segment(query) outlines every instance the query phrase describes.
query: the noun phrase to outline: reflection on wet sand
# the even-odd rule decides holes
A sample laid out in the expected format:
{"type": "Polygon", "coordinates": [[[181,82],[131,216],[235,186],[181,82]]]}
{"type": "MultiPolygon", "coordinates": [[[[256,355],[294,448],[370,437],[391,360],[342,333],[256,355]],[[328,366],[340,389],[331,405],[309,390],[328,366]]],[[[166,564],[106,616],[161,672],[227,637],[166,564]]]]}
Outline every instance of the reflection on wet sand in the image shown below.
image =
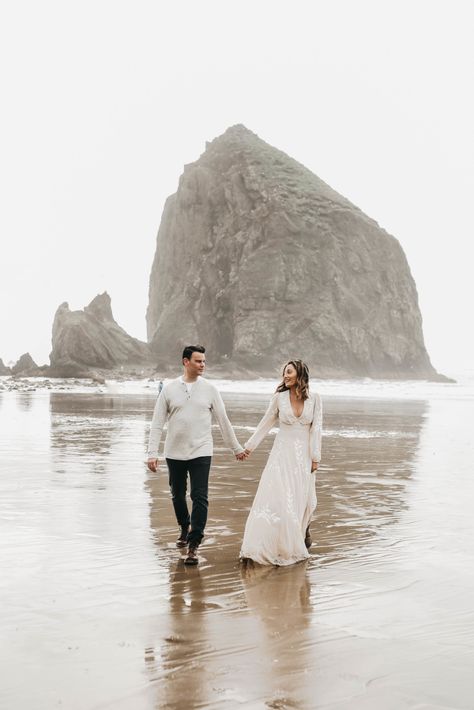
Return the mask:
{"type": "Polygon", "coordinates": [[[308,570],[308,562],[299,563],[292,568],[264,568],[249,562],[242,565],[241,575],[247,607],[255,622],[255,639],[258,651],[256,659],[260,677],[266,681],[264,691],[267,705],[271,707],[299,707],[306,702],[312,686],[308,676],[311,667],[312,643],[310,627],[313,610],[312,606],[310,576],[308,570]]]}
{"type": "Polygon", "coordinates": [[[26,412],[30,411],[33,405],[35,400],[34,393],[28,392],[18,392],[17,395],[17,405],[20,410],[26,412]]]}
{"type": "MultiPolygon", "coordinates": [[[[215,430],[216,449],[211,477],[209,519],[198,569],[187,569],[175,544],[177,528],[169,495],[166,467],[151,475],[144,467],[146,437],[155,397],[55,394],[1,395],[0,515],[2,591],[0,653],[6,681],[0,689],[0,707],[43,710],[58,706],[79,710],[111,707],[115,710],[146,710],[194,708],[327,708],[331,710],[400,710],[417,707],[470,708],[472,651],[470,599],[474,590],[471,544],[472,517],[468,501],[474,490],[467,447],[470,433],[466,403],[443,404],[327,398],[325,405],[324,463],[317,475],[318,510],[312,525],[314,544],[310,561],[282,569],[239,564],[238,555],[245,522],[272,440],[269,436],[246,464],[237,463],[223,447],[219,431],[215,430]],[[446,435],[446,417],[458,418],[460,423],[446,435]],[[455,466],[457,483],[448,485],[447,475],[455,466]]],[[[243,442],[260,417],[268,398],[229,396],[226,402],[239,439],[243,442]]]]}
{"type": "MultiPolygon", "coordinates": [[[[248,464],[236,463],[222,447],[219,431],[215,431],[216,449],[210,487],[210,511],[206,538],[201,550],[201,568],[191,571],[184,567],[174,546],[177,530],[168,493],[166,466],[156,475],[150,475],[145,485],[150,495],[150,526],[158,557],[169,565],[169,608],[161,622],[166,630],[156,644],[161,650],[161,670],[155,668],[154,679],[157,685],[157,708],[180,708],[183,697],[196,697],[195,707],[226,707],[228,703],[256,703],[255,707],[314,707],[312,679],[318,670],[318,637],[314,625],[318,606],[324,597],[318,591],[320,566],[355,557],[361,561],[372,554],[365,547],[383,533],[384,526],[395,523],[406,506],[406,482],[410,480],[425,410],[424,403],[410,403],[407,409],[391,406],[388,412],[385,406],[353,401],[327,404],[327,425],[333,435],[326,438],[324,464],[317,476],[318,510],[312,526],[315,554],[309,562],[282,569],[239,564],[237,560],[246,517],[273,439],[268,438],[248,464]],[[389,445],[377,432],[391,432],[389,445]],[[364,438],[346,435],[351,432],[365,432],[364,438]]],[[[242,441],[258,420],[265,405],[262,400],[242,401],[231,399],[226,405],[242,441]]]]}
{"type": "MultiPolygon", "coordinates": [[[[219,525],[211,520],[211,535],[202,549],[200,568],[186,569],[173,543],[176,533],[167,490],[158,474],[150,476],[146,484],[150,494],[150,522],[158,556],[169,564],[169,584],[168,605],[159,622],[160,633],[155,645],[144,649],[145,666],[151,680],[156,686],[156,708],[217,707],[250,702],[263,697],[271,707],[285,707],[289,697],[302,698],[303,688],[298,688],[300,671],[305,675],[304,650],[309,645],[303,638],[311,618],[310,588],[306,563],[282,569],[239,564],[237,556],[242,531],[231,514],[225,527],[222,523],[227,505],[217,499],[212,500],[213,520],[217,514],[219,525]],[[297,655],[299,668],[293,667],[297,655]]],[[[218,463],[216,478],[236,476],[239,470],[218,463]]],[[[219,489],[219,480],[213,483],[219,489]]]]}
{"type": "Polygon", "coordinates": [[[176,563],[170,571],[169,586],[169,619],[168,630],[163,639],[162,658],[163,679],[167,681],[158,685],[160,689],[159,706],[167,708],[178,707],[187,700],[197,707],[206,706],[208,694],[206,688],[208,680],[207,669],[209,653],[212,653],[207,635],[206,612],[214,608],[206,585],[199,569],[186,569],[182,563],[176,563]]]}
{"type": "Polygon", "coordinates": [[[120,436],[122,428],[120,420],[120,416],[123,411],[123,402],[116,401],[111,397],[105,397],[99,398],[87,395],[70,395],[51,393],[50,400],[51,424],[51,444],[57,471],[64,474],[66,463],[70,466],[74,460],[75,465],[83,466],[97,473],[102,473],[106,470],[107,456],[113,444],[120,436]],[[81,397],[81,405],[78,411],[77,397],[81,397]]]}
{"type": "Polygon", "coordinates": [[[388,409],[385,403],[335,400],[328,408],[326,423],[328,434],[325,438],[324,463],[317,475],[318,507],[312,529],[316,552],[321,562],[331,562],[344,557],[352,550],[359,556],[364,553],[362,543],[384,534],[384,527],[398,521],[401,513],[407,506],[406,487],[412,476],[427,407],[425,402],[390,402],[388,409]],[[344,436],[338,434],[341,429],[344,436]]]}

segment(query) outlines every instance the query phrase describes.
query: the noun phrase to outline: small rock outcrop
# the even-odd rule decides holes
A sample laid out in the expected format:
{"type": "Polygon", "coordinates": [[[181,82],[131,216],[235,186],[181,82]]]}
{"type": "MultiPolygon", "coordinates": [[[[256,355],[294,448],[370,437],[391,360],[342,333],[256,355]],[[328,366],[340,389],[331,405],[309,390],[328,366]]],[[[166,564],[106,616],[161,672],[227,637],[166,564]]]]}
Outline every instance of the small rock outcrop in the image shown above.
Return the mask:
{"type": "Polygon", "coordinates": [[[4,364],[2,359],[0,357],[0,376],[8,376],[12,374],[11,369],[4,364]]]}
{"type": "Polygon", "coordinates": [[[52,351],[50,355],[51,368],[50,375],[59,377],[88,376],[95,370],[109,370],[122,366],[136,366],[152,363],[153,357],[148,345],[130,336],[116,322],[113,317],[110,296],[105,292],[94,298],[90,304],[81,311],[70,311],[67,303],[61,304],[56,312],[53,324],[52,339],[52,351]]]}
{"type": "Polygon", "coordinates": [[[38,374],[40,369],[33,359],[29,353],[24,353],[19,359],[11,369],[11,374],[18,376],[18,375],[25,376],[34,376],[38,374]]]}
{"type": "Polygon", "coordinates": [[[404,253],[398,241],[369,217],[298,162],[266,143],[241,125],[233,127],[207,145],[205,151],[196,162],[185,166],[177,192],[165,202],[150,279],[147,329],[149,342],[159,365],[177,360],[184,343],[201,342],[208,347],[210,361],[220,361],[229,372],[243,371],[274,375],[279,364],[290,356],[303,358],[309,365],[313,376],[341,377],[438,378],[425,348],[416,288],[404,253]]]}

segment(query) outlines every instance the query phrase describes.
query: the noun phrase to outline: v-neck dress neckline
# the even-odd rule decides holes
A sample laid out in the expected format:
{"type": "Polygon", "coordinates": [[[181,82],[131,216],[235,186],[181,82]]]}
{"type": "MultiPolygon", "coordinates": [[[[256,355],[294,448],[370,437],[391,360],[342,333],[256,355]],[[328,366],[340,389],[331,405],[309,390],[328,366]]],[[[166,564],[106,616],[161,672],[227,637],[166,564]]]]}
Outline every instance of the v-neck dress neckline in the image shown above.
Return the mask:
{"type": "Polygon", "coordinates": [[[303,415],[304,411],[305,405],[306,400],[303,400],[303,407],[300,414],[298,415],[295,414],[291,401],[290,390],[288,390],[290,389],[286,390],[288,394],[288,401],[290,409],[292,414],[296,420],[300,420],[303,415]]]}

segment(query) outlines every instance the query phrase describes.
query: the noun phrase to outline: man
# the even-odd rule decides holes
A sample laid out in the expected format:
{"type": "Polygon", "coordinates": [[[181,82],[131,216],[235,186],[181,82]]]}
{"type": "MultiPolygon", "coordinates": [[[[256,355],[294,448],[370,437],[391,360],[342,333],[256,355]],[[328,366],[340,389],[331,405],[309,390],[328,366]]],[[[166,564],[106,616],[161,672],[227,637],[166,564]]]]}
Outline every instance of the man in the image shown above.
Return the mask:
{"type": "Polygon", "coordinates": [[[182,376],[165,385],[157,400],[151,425],[148,452],[148,468],[155,473],[158,467],[158,451],[164,425],[168,419],[168,427],[164,450],[169,473],[169,481],[176,518],[181,529],[176,545],[181,548],[188,546],[185,564],[196,565],[198,561],[196,551],[203,537],[208,511],[208,482],[213,450],[213,443],[211,431],[212,413],[216,416],[225,443],[234,453],[238,461],[247,458],[243,448],[238,442],[226,413],[223,401],[216,387],[202,377],[205,369],[205,347],[198,345],[185,347],[182,356],[184,370],[182,376]],[[189,515],[186,498],[188,472],[190,480],[190,494],[192,501],[192,511],[189,515]]]}

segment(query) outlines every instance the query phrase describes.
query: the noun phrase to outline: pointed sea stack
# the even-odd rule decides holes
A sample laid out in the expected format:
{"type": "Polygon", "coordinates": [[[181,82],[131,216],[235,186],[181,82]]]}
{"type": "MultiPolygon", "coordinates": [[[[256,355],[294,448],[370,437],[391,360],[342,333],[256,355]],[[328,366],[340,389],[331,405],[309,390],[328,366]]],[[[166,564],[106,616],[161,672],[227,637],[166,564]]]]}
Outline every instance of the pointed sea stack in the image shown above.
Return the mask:
{"type": "Polygon", "coordinates": [[[11,369],[11,373],[15,376],[34,376],[38,374],[38,370],[40,369],[33,359],[29,353],[24,353],[15,364],[11,369]]]}
{"type": "Polygon", "coordinates": [[[88,376],[93,369],[109,370],[122,365],[134,366],[152,363],[153,358],[148,345],[130,336],[115,321],[112,313],[110,296],[105,292],[94,298],[90,304],[82,311],[70,311],[67,303],[61,304],[56,312],[53,325],[50,375],[62,377],[88,376]]]}
{"type": "Polygon", "coordinates": [[[166,200],[150,280],[147,325],[149,343],[161,365],[178,360],[183,344],[198,342],[206,345],[212,362],[221,361],[230,372],[250,372],[275,375],[275,369],[289,357],[300,357],[308,363],[313,377],[438,378],[425,348],[416,287],[400,242],[301,164],[271,146],[239,124],[211,142],[196,162],[185,166],[177,192],[166,200]]]}

